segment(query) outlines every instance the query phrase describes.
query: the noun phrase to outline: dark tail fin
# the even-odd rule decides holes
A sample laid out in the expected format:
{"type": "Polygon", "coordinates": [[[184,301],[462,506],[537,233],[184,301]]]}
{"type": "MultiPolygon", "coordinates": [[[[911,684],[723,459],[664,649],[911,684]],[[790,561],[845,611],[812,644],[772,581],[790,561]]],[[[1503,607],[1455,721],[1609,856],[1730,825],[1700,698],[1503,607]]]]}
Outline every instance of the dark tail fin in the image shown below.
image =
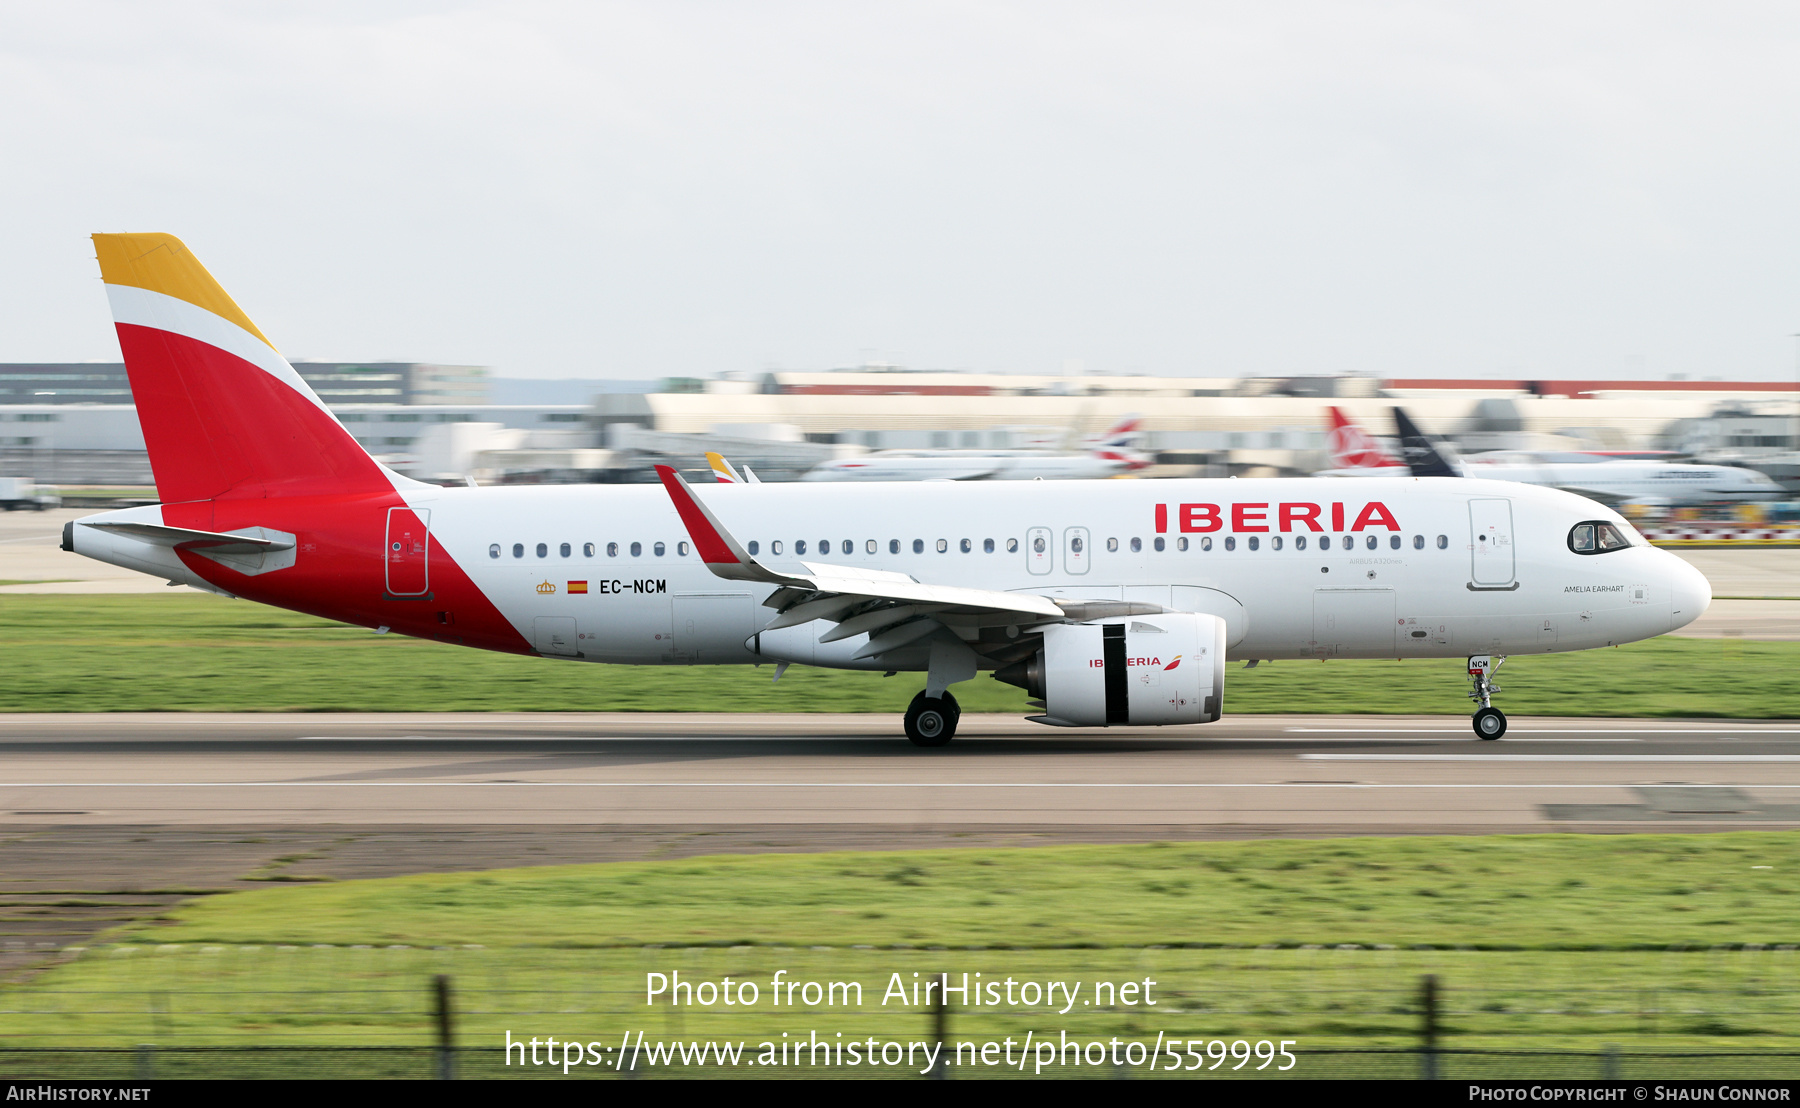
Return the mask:
{"type": "Polygon", "coordinates": [[[1424,434],[1402,408],[1397,406],[1392,409],[1403,460],[1415,477],[1456,477],[1461,476],[1456,467],[1447,459],[1433,440],[1424,434]]]}

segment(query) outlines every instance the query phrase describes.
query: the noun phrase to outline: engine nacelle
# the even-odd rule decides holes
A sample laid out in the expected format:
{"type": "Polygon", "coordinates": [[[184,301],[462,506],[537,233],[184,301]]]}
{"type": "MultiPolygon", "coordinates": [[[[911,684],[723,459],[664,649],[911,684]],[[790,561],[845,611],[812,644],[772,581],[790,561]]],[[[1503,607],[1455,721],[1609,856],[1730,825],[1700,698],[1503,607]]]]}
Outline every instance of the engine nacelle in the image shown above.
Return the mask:
{"type": "Polygon", "coordinates": [[[1045,701],[1046,711],[1040,722],[1068,726],[1196,724],[1221,718],[1227,623],[1217,616],[1199,613],[1165,613],[1080,624],[1051,625],[1043,630],[1044,649],[1032,660],[996,673],[996,678],[1022,687],[1045,701]]]}

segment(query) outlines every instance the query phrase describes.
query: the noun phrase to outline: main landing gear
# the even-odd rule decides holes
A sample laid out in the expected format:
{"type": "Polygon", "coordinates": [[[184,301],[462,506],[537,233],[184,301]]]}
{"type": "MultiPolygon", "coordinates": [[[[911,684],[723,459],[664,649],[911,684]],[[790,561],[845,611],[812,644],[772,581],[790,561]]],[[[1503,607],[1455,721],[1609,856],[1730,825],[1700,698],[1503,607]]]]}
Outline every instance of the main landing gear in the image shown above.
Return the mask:
{"type": "Polygon", "coordinates": [[[914,697],[905,714],[904,721],[905,733],[911,742],[922,747],[935,747],[945,745],[953,739],[960,714],[960,705],[947,690],[940,698],[930,698],[922,691],[914,697]]]}
{"type": "Polygon", "coordinates": [[[1473,715],[1472,723],[1476,736],[1483,740],[1497,740],[1505,734],[1507,727],[1505,714],[1491,705],[1491,695],[1502,690],[1491,679],[1507,658],[1502,655],[1469,656],[1468,671],[1473,689],[1468,695],[1481,706],[1473,715]]]}

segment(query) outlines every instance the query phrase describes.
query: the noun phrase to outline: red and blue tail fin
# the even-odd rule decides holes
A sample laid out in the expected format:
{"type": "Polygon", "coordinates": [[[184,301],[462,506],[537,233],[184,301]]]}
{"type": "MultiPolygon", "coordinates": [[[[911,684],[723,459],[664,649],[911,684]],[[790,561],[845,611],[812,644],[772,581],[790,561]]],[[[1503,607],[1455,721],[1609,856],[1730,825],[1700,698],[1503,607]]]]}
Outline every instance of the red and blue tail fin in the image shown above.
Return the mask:
{"type": "Polygon", "coordinates": [[[275,496],[392,492],[400,479],[374,461],[185,246],[170,234],[94,234],[93,238],[160,498],[167,502],[275,496]]]}

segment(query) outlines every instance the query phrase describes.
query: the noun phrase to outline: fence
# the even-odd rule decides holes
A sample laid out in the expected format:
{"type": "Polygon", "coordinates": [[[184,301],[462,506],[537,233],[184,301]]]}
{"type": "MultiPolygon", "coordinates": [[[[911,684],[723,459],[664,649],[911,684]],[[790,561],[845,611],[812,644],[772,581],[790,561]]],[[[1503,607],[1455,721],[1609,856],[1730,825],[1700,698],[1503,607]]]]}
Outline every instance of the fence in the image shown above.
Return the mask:
{"type": "Polygon", "coordinates": [[[984,951],[741,948],[521,950],[191,945],[86,949],[35,980],[0,989],[0,1077],[563,1077],[562,1068],[505,1052],[500,1042],[553,1036],[598,1045],[569,1070],[568,1077],[653,1078],[722,1073],[719,1055],[696,1061],[697,1043],[741,1044],[743,1052],[723,1065],[737,1076],[887,1076],[937,1069],[955,1077],[1037,1074],[1081,1077],[1800,1078],[1800,971],[1791,948],[1594,952],[1401,950],[1358,946],[1263,949],[990,950],[984,951]],[[874,1066],[849,1063],[843,1044],[949,1045],[928,1065],[923,1054],[874,1066]],[[990,1004],[918,989],[950,966],[957,985],[1018,983],[990,1004]],[[840,995],[821,988],[772,1006],[771,981],[835,984],[840,995]],[[722,980],[758,985],[758,1002],[728,1006],[716,1000],[722,980]],[[652,972],[690,986],[682,1004],[649,994],[652,972]],[[1259,1053],[1286,1042],[1295,1062],[1286,1072],[1259,1053]],[[806,1061],[759,1051],[807,1044],[806,1061]],[[1136,1003],[1115,986],[1148,981],[1136,1003]],[[690,987],[713,982],[712,1002],[703,1004],[690,987]],[[1066,988],[1047,1004],[1044,985],[1055,980],[1066,988]]]}

